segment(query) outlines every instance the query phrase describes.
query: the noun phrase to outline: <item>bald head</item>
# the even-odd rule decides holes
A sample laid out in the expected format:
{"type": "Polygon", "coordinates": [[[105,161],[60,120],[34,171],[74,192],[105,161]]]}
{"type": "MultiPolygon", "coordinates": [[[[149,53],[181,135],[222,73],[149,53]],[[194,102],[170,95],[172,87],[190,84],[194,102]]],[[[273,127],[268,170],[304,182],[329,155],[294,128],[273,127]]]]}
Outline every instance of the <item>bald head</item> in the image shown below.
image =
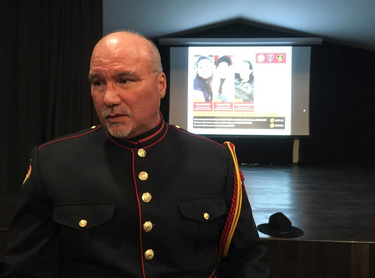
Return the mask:
{"type": "Polygon", "coordinates": [[[160,105],[160,101],[165,95],[167,82],[166,77],[161,68],[160,55],[154,44],[143,37],[135,33],[124,31],[109,34],[101,39],[94,48],[91,58],[90,65],[89,80],[91,84],[91,93],[96,111],[102,124],[112,136],[119,138],[132,138],[140,135],[152,129],[160,121],[159,109],[160,105]]]}
{"type": "Polygon", "coordinates": [[[105,49],[109,50],[116,55],[127,50],[131,51],[131,48],[138,50],[142,56],[146,57],[148,56],[151,61],[152,71],[154,73],[160,73],[163,71],[160,54],[157,48],[154,43],[146,38],[142,35],[136,32],[130,31],[117,31],[109,34],[105,36],[98,42],[94,48],[91,59],[91,62],[94,57],[96,53],[101,55],[102,50],[105,49]]]}

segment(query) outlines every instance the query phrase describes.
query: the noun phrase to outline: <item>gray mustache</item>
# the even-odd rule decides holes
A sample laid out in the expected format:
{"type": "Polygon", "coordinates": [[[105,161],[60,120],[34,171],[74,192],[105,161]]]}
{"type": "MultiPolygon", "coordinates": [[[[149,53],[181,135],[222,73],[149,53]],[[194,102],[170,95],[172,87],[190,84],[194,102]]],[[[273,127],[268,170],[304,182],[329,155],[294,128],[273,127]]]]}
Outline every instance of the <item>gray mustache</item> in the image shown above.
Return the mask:
{"type": "Polygon", "coordinates": [[[123,107],[108,107],[108,108],[103,109],[101,113],[104,118],[106,118],[111,114],[113,113],[120,114],[127,116],[131,116],[132,114],[127,108],[123,107]]]}

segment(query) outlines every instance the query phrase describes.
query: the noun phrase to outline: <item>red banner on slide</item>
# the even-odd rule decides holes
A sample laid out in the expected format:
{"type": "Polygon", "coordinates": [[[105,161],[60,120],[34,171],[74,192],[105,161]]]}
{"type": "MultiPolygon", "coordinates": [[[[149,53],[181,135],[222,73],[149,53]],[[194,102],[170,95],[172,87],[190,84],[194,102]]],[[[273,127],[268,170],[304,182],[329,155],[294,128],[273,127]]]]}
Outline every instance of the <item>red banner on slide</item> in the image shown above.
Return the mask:
{"type": "Polygon", "coordinates": [[[193,110],[196,111],[212,111],[213,107],[212,102],[194,102],[193,110]]]}
{"type": "Polygon", "coordinates": [[[233,111],[233,103],[231,102],[215,102],[214,105],[214,111],[233,111]]]}
{"type": "Polygon", "coordinates": [[[253,102],[237,102],[239,103],[234,103],[234,111],[239,112],[253,112],[254,110],[254,106],[253,102]]]}
{"type": "Polygon", "coordinates": [[[256,63],[275,63],[277,64],[282,63],[286,63],[286,53],[257,53],[256,56],[256,63]]]}

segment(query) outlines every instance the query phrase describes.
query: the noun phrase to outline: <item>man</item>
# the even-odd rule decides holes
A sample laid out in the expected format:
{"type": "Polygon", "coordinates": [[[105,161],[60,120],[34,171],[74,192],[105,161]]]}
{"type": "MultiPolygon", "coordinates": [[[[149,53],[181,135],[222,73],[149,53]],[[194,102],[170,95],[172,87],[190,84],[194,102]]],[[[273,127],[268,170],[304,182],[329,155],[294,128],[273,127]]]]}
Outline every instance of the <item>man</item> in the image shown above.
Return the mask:
{"type": "Polygon", "coordinates": [[[263,261],[265,246],[259,239],[255,228],[246,194],[240,195],[241,181],[235,175],[231,152],[227,148],[203,138],[188,133],[163,121],[159,111],[160,99],[165,95],[166,77],[162,70],[159,53],[153,44],[139,35],[128,32],[117,32],[104,37],[94,48],[91,60],[89,77],[93,102],[102,125],[46,143],[33,149],[29,170],[22,189],[20,204],[11,228],[11,238],[8,245],[5,277],[36,277],[40,278],[69,277],[111,278],[124,277],[200,277],[267,277],[268,270],[263,261]]]}

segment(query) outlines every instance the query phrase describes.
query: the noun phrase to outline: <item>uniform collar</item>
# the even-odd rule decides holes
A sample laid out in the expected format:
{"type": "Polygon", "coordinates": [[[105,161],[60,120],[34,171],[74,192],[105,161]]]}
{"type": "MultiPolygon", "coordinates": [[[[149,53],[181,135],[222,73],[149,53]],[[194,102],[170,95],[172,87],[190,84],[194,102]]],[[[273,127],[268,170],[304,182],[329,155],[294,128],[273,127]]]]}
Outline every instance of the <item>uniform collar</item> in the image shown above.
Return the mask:
{"type": "Polygon", "coordinates": [[[139,136],[129,139],[124,139],[116,138],[112,136],[106,131],[107,135],[112,142],[117,145],[124,148],[131,149],[147,148],[157,143],[164,138],[165,134],[166,134],[168,129],[168,125],[163,119],[162,115],[160,113],[160,119],[158,123],[154,128],[143,134],[139,136]]]}

